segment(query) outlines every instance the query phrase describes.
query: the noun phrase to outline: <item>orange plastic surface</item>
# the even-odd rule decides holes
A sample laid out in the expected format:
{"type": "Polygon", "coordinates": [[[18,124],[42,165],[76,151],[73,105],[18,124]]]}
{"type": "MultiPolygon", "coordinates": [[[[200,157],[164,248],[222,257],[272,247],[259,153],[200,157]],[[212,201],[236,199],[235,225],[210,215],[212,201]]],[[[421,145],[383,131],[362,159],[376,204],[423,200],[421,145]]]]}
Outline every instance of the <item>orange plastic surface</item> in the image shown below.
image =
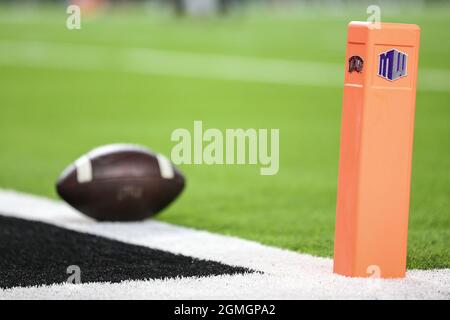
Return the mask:
{"type": "Polygon", "coordinates": [[[369,277],[378,272],[382,278],[404,277],[406,270],[407,242],[413,136],[420,30],[416,25],[384,23],[377,29],[375,24],[353,22],[349,24],[347,46],[340,151],[334,257],[334,272],[343,275],[355,277],[369,277]],[[379,75],[380,55],[394,49],[406,54],[406,74],[394,81],[379,75]],[[361,57],[363,61],[362,70],[349,72],[349,59],[353,56],[361,57]]]}

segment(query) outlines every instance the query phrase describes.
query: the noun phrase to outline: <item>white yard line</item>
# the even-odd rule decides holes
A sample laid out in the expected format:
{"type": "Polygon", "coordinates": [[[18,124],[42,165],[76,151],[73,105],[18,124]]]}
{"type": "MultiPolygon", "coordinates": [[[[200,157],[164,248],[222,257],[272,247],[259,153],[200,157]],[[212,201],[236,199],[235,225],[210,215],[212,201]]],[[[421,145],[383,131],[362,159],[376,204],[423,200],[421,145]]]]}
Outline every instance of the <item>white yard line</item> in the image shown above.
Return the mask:
{"type": "MultiPolygon", "coordinates": [[[[240,81],[249,82],[303,86],[338,87],[343,86],[343,65],[330,63],[247,57],[226,55],[179,52],[141,48],[110,48],[92,45],[39,42],[28,42],[0,40],[0,65],[8,65],[47,68],[57,68],[77,70],[107,70],[130,73],[184,77],[240,81]]],[[[450,92],[450,70],[419,69],[419,89],[429,91],[450,92]]]]}
{"type": "Polygon", "coordinates": [[[223,298],[234,299],[294,299],[298,298],[317,299],[339,298],[348,299],[403,299],[450,299],[450,269],[425,271],[421,270],[410,270],[405,279],[395,280],[365,279],[352,279],[332,274],[332,259],[320,258],[262,245],[256,242],[210,233],[151,220],[137,223],[98,223],[87,218],[60,202],[40,197],[0,189],[0,213],[11,216],[42,221],[70,229],[108,237],[132,244],[137,244],[182,254],[260,270],[264,274],[255,274],[214,277],[140,281],[128,281],[116,284],[92,283],[77,285],[64,284],[27,288],[14,288],[0,291],[0,299],[31,298],[81,299],[85,298],[114,299],[152,299],[190,299],[201,298],[219,299],[223,298]]]}

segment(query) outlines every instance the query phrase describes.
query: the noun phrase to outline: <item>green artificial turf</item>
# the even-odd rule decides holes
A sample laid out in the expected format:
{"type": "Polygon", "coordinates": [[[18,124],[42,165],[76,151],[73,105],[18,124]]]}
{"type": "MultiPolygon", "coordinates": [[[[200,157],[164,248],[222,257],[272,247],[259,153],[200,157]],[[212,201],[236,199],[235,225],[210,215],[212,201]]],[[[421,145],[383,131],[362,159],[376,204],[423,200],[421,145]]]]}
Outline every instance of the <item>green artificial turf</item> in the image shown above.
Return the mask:
{"type": "MultiPolygon", "coordinates": [[[[184,19],[178,20],[168,15],[124,8],[84,18],[81,31],[68,31],[65,27],[65,8],[0,8],[0,51],[12,43],[68,44],[108,49],[110,55],[104,68],[91,67],[85,57],[71,56],[72,51],[54,53],[53,61],[73,59],[74,68],[24,64],[14,61],[15,52],[0,52],[0,187],[15,189],[56,198],[54,183],[61,170],[79,156],[95,146],[116,142],[141,143],[169,156],[174,143],[170,141],[171,132],[178,127],[192,129],[194,120],[202,120],[205,128],[280,128],[280,172],[274,176],[260,176],[258,166],[185,165],[181,167],[187,177],[187,187],[181,198],[157,219],[169,222],[254,240],[267,244],[321,256],[332,256],[336,197],[342,88],[283,84],[119,72],[114,61],[114,53],[129,48],[151,48],[172,51],[343,64],[345,48],[346,26],[349,21],[365,19],[365,7],[343,12],[308,11],[272,14],[262,10],[250,10],[226,18],[184,19]],[[78,67],[86,62],[87,68],[78,67]]],[[[408,267],[425,269],[450,267],[450,102],[450,91],[418,90],[417,101],[408,254],[408,267]]],[[[444,76],[437,79],[449,88],[450,56],[450,8],[395,11],[386,17],[388,21],[418,23],[422,29],[420,69],[444,70],[444,76]]],[[[31,51],[29,59],[38,53],[31,51]]]]}

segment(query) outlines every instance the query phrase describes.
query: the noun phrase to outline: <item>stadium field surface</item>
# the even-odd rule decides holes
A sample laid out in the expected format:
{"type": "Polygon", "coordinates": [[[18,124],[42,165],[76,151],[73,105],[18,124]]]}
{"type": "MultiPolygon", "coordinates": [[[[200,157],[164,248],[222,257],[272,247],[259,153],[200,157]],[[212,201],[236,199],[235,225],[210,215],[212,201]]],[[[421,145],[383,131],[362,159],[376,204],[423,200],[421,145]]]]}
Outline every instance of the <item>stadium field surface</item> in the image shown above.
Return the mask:
{"type": "MultiPolygon", "coordinates": [[[[229,17],[195,20],[188,18],[178,20],[169,15],[137,10],[101,12],[83,18],[81,30],[70,31],[65,28],[65,9],[50,7],[29,10],[1,7],[0,13],[0,187],[57,199],[53,184],[61,170],[79,156],[99,145],[118,142],[139,143],[169,156],[174,145],[170,138],[172,131],[178,128],[192,129],[194,120],[202,120],[205,128],[280,128],[280,168],[277,175],[261,176],[257,165],[184,165],[180,167],[187,177],[187,188],[180,198],[166,211],[157,217],[158,221],[255,241],[266,245],[327,258],[332,257],[333,249],[345,41],[348,21],[366,19],[365,8],[333,13],[316,11],[269,14],[262,10],[239,13],[229,17]]],[[[390,12],[383,15],[383,20],[419,24],[422,32],[416,112],[408,251],[408,269],[450,268],[450,139],[450,35],[442,31],[450,28],[450,10],[425,9],[420,11],[390,12]]]]}

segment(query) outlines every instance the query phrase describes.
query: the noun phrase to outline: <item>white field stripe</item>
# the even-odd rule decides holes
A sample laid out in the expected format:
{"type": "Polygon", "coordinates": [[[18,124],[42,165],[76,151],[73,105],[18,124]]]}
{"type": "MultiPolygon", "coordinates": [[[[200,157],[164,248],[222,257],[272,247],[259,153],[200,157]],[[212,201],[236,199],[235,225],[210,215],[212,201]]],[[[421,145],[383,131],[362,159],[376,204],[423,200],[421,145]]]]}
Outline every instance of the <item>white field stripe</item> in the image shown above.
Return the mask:
{"type": "Polygon", "coordinates": [[[228,276],[139,281],[126,281],[118,284],[90,283],[76,285],[68,284],[0,290],[0,299],[208,299],[296,299],[300,298],[313,299],[327,299],[331,298],[352,299],[450,299],[450,269],[422,271],[418,270],[409,270],[405,279],[393,280],[345,278],[332,273],[332,260],[328,258],[320,258],[267,246],[251,241],[186,228],[152,220],[133,223],[98,223],[78,213],[61,202],[5,190],[0,190],[0,214],[34,220],[38,220],[75,230],[103,236],[132,244],[136,244],[182,254],[250,268],[264,272],[252,274],[228,276]]]}
{"type": "MultiPolygon", "coordinates": [[[[0,64],[50,68],[59,68],[81,70],[109,70],[122,72],[157,75],[240,81],[273,84],[328,87],[341,87],[343,83],[344,66],[339,64],[317,62],[259,58],[238,56],[195,53],[177,52],[153,49],[137,48],[111,48],[87,45],[40,42],[20,42],[0,40],[0,64]]],[[[420,69],[419,90],[450,92],[450,70],[420,69]]]]}

